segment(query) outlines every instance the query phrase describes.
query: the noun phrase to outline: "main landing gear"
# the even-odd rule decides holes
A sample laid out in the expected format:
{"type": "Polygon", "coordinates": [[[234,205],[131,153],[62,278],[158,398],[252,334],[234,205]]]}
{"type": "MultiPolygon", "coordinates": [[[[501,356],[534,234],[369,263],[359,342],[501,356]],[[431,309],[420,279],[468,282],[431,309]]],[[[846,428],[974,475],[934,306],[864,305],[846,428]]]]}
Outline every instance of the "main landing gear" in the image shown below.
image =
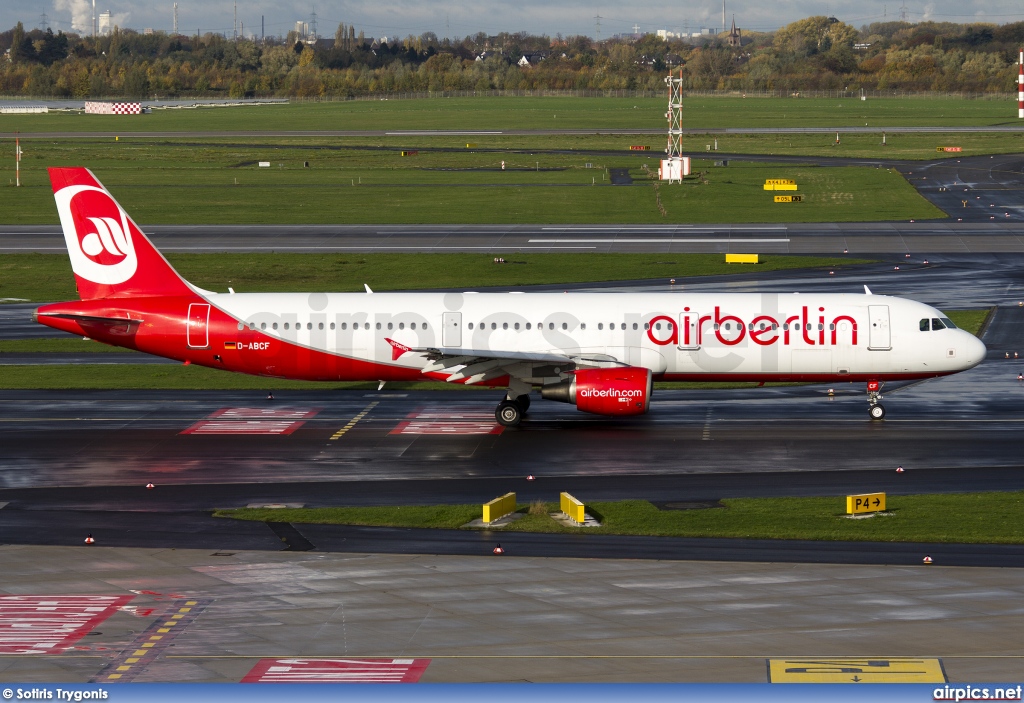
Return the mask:
{"type": "Polygon", "coordinates": [[[885,409],[879,402],[882,398],[880,391],[883,384],[877,381],[868,381],[867,387],[867,391],[869,407],[869,415],[872,420],[882,420],[885,416],[885,409]]]}
{"type": "Polygon", "coordinates": [[[499,403],[495,412],[495,416],[498,423],[503,426],[512,427],[516,426],[520,423],[530,406],[530,396],[525,394],[517,396],[513,399],[506,399],[499,403]]]}

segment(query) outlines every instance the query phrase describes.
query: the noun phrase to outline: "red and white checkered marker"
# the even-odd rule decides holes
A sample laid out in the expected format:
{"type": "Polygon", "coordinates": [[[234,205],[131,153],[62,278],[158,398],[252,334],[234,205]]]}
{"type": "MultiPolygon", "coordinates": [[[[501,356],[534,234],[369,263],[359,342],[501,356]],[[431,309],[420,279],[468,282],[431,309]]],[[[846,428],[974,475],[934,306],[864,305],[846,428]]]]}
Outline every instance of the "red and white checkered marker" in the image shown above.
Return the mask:
{"type": "Polygon", "coordinates": [[[535,480],[535,476],[533,474],[529,474],[526,478],[526,480],[531,481],[535,480]]]}
{"type": "Polygon", "coordinates": [[[899,473],[905,472],[904,471],[904,469],[901,465],[896,468],[896,472],[899,473]]]}
{"type": "Polygon", "coordinates": [[[895,271],[899,271],[900,270],[899,266],[895,266],[894,269],[895,271]]]}
{"type": "Polygon", "coordinates": [[[923,563],[927,565],[928,564],[932,564],[933,562],[933,558],[928,555],[926,555],[923,559],[923,563]]]}
{"type": "Polygon", "coordinates": [[[1024,119],[1024,49],[1020,49],[1019,58],[1018,93],[1018,118],[1024,119]]]}
{"type": "Polygon", "coordinates": [[[91,545],[95,543],[95,540],[91,534],[88,534],[84,541],[85,545],[91,545]]]}
{"type": "Polygon", "coordinates": [[[494,555],[500,555],[504,554],[504,550],[499,543],[496,547],[492,550],[494,555]]]}
{"type": "Polygon", "coordinates": [[[145,488],[149,490],[151,490],[155,488],[155,484],[154,484],[151,482],[150,482],[146,484],[145,488]]]}
{"type": "Polygon", "coordinates": [[[241,683],[417,683],[429,664],[431,659],[322,659],[289,658],[285,659],[261,659],[243,679],[241,683]]]}

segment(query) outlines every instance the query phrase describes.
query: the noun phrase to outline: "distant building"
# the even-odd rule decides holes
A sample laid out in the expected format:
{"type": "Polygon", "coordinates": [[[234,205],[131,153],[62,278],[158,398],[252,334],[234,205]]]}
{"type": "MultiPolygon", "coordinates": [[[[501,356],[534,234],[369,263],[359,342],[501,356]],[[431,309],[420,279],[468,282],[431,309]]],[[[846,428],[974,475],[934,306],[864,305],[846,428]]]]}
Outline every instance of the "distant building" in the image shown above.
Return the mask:
{"type": "Polygon", "coordinates": [[[869,43],[855,43],[852,47],[856,50],[865,50],[869,48],[873,44],[869,43]]]}
{"type": "Polygon", "coordinates": [[[155,31],[151,28],[144,28],[143,33],[145,35],[152,35],[155,31]]]}
{"type": "Polygon", "coordinates": [[[727,42],[729,46],[737,47],[741,45],[741,37],[740,32],[735,23],[735,16],[733,15],[731,30],[730,31],[727,38],[727,42]]]}
{"type": "Polygon", "coordinates": [[[517,63],[520,67],[534,65],[547,58],[547,54],[524,54],[517,63]]]}
{"type": "Polygon", "coordinates": [[[107,10],[100,13],[98,17],[97,30],[100,35],[105,36],[109,35],[112,30],[112,13],[108,10],[107,10]]]}

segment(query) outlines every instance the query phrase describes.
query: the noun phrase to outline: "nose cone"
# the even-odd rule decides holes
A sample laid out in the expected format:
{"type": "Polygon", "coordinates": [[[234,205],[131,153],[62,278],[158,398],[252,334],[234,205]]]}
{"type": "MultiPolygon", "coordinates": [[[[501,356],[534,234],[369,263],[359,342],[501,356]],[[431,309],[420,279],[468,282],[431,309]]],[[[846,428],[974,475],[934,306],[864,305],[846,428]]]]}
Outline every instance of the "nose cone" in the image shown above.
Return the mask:
{"type": "Polygon", "coordinates": [[[980,364],[987,354],[987,347],[982,341],[970,333],[964,332],[966,337],[964,354],[965,368],[972,368],[980,364]]]}

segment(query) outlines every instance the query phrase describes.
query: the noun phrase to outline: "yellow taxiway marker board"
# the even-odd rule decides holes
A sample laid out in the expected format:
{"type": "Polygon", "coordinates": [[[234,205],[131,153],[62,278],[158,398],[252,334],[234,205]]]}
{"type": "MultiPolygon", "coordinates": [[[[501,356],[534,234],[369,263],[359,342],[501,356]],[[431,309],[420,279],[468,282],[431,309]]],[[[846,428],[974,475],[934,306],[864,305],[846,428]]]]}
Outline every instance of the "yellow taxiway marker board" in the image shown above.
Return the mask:
{"type": "Polygon", "coordinates": [[[897,659],[847,658],[822,658],[818,659],[768,659],[768,674],[770,683],[946,683],[947,679],[940,659],[929,659],[901,658],[897,659]]]}

